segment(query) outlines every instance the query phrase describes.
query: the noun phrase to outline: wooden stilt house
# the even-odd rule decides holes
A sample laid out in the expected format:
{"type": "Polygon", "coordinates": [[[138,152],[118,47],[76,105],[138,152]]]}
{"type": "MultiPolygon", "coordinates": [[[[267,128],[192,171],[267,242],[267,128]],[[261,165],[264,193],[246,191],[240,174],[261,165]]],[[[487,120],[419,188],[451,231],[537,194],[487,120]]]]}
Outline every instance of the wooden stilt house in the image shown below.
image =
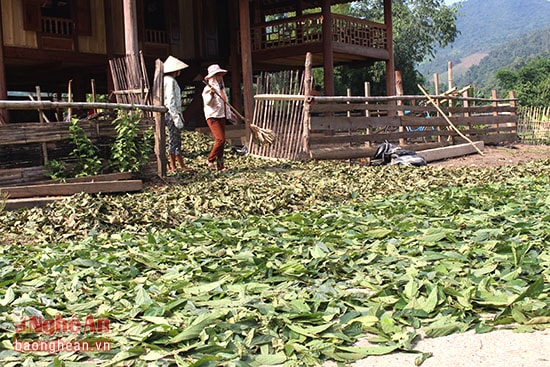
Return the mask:
{"type": "MultiPolygon", "coordinates": [[[[8,92],[15,91],[33,92],[38,84],[44,92],[65,93],[70,79],[75,101],[84,101],[90,90],[90,80],[94,80],[97,93],[108,93],[113,89],[107,60],[127,54],[129,37],[133,37],[151,72],[156,58],[164,59],[169,53],[186,61],[190,66],[180,78],[183,85],[197,84],[209,64],[217,62],[231,71],[227,84],[242,86],[242,88],[232,88],[232,101],[249,116],[253,108],[253,75],[262,71],[302,68],[306,52],[313,53],[313,66],[323,66],[325,75],[325,96],[334,94],[333,67],[340,64],[357,63],[371,64],[376,61],[384,61],[387,66],[388,94],[393,94],[394,82],[391,23],[391,0],[383,0],[385,19],[384,24],[333,14],[330,6],[350,0],[65,0],[2,0],[0,7],[0,99],[8,99],[8,92]],[[135,26],[130,32],[126,26],[131,21],[135,26]],[[135,12],[127,12],[128,3],[135,12]]],[[[200,111],[197,106],[189,111],[200,111]]]]}

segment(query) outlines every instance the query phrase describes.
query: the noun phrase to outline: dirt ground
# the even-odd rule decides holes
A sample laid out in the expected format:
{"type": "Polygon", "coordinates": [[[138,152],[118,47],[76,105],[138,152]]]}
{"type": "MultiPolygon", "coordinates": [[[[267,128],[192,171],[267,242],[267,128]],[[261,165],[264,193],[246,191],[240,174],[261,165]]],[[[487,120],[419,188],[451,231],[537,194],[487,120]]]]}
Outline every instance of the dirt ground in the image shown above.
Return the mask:
{"type": "MultiPolygon", "coordinates": [[[[483,334],[477,334],[473,331],[436,338],[419,338],[413,348],[423,353],[432,353],[430,357],[419,365],[424,367],[550,367],[550,329],[543,330],[530,333],[517,333],[509,329],[501,329],[483,334]]],[[[506,165],[514,165],[536,160],[550,159],[550,146],[534,146],[519,144],[515,144],[501,147],[487,146],[483,149],[484,155],[474,154],[448,160],[430,163],[430,165],[450,168],[465,167],[494,167],[506,165]]],[[[412,353],[396,352],[388,355],[368,357],[353,364],[354,367],[412,367],[417,366],[416,361],[422,354],[412,353]]],[[[357,346],[368,346],[368,342],[364,339],[359,342],[357,346]]],[[[335,367],[337,363],[325,363],[323,367],[335,367]]]]}
{"type": "Polygon", "coordinates": [[[519,164],[534,160],[550,159],[550,146],[544,145],[511,144],[506,146],[485,146],[483,151],[484,155],[477,154],[473,154],[461,157],[436,162],[432,162],[428,165],[434,166],[438,166],[450,168],[461,167],[493,167],[505,165],[512,165],[519,164]]]}
{"type": "MultiPolygon", "coordinates": [[[[353,364],[352,367],[413,367],[419,365],[424,367],[550,367],[550,329],[543,330],[530,333],[517,333],[508,329],[501,329],[483,334],[477,334],[473,331],[436,338],[420,338],[414,346],[419,353],[411,353],[399,352],[381,356],[368,357],[353,364]],[[418,357],[422,357],[420,353],[432,353],[431,357],[427,358],[420,364],[415,363],[418,357]]],[[[358,342],[358,346],[368,346],[366,339],[358,342]]],[[[322,367],[336,367],[336,363],[328,362],[322,367]]]]}

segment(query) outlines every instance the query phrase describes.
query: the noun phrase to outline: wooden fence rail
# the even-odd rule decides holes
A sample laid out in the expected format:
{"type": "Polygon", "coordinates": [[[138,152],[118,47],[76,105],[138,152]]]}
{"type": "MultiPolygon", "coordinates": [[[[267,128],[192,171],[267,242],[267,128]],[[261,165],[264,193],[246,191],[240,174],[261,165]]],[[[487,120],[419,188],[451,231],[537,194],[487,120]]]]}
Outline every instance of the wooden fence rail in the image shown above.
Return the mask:
{"type": "Polygon", "coordinates": [[[391,96],[387,97],[333,96],[306,96],[302,94],[261,94],[255,96],[256,104],[254,122],[258,126],[274,130],[278,135],[277,144],[269,148],[252,148],[253,153],[264,157],[288,159],[338,159],[372,157],[375,151],[374,145],[386,141],[400,143],[411,149],[419,150],[455,144],[464,143],[465,139],[449,127],[448,118],[469,139],[482,141],[486,144],[498,144],[517,140],[517,110],[515,98],[491,99],[449,96],[431,96],[441,107],[446,116],[442,116],[436,108],[428,104],[426,96],[391,96]],[[288,105],[295,105],[294,109],[288,109],[288,105]],[[288,111],[300,111],[289,115],[288,111]]]}
{"type": "Polygon", "coordinates": [[[318,159],[356,157],[363,152],[366,158],[372,156],[371,144],[379,144],[385,141],[398,142],[413,149],[436,144],[441,146],[464,142],[457,132],[449,128],[448,118],[463,134],[473,140],[482,141],[486,144],[497,144],[517,140],[517,110],[514,98],[502,99],[487,99],[463,97],[435,96],[430,97],[438,102],[446,116],[442,116],[435,107],[427,104],[427,98],[423,96],[359,97],[330,97],[316,96],[305,99],[309,105],[309,157],[318,159]]]}
{"type": "MultiPolygon", "coordinates": [[[[69,142],[70,136],[68,123],[60,122],[38,123],[28,122],[26,123],[12,123],[0,125],[0,186],[28,183],[44,179],[47,169],[42,165],[50,159],[66,159],[65,155],[70,151],[69,142]],[[49,152],[49,157],[40,149],[40,145],[49,152]]],[[[63,102],[41,101],[18,101],[0,100],[0,109],[17,110],[81,109],[86,110],[96,109],[109,110],[144,111],[158,113],[164,113],[167,109],[163,106],[105,103],[63,102]]],[[[115,127],[112,123],[113,118],[108,116],[97,118],[83,119],[79,121],[79,125],[90,138],[96,143],[108,141],[116,136],[115,127]]],[[[140,122],[140,128],[144,130],[156,126],[152,118],[143,118],[140,122]]]]}

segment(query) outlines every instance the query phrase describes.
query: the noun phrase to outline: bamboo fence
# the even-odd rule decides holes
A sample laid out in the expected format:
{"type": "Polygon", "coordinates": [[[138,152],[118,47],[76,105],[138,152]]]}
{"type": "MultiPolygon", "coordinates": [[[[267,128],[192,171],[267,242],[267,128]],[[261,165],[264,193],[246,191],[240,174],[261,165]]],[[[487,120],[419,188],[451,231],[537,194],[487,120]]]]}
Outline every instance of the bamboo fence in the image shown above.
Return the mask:
{"type": "Polygon", "coordinates": [[[536,145],[543,144],[550,145],[550,106],[531,106],[529,107],[521,107],[518,112],[518,135],[522,143],[536,145]]]}
{"type": "Polygon", "coordinates": [[[273,144],[269,145],[259,145],[249,142],[250,154],[270,158],[294,160],[299,158],[303,152],[301,144],[302,140],[303,115],[304,97],[303,93],[304,87],[302,73],[295,71],[284,71],[277,73],[263,73],[257,80],[257,95],[255,96],[254,119],[253,123],[259,127],[272,130],[277,136],[273,144]]]}

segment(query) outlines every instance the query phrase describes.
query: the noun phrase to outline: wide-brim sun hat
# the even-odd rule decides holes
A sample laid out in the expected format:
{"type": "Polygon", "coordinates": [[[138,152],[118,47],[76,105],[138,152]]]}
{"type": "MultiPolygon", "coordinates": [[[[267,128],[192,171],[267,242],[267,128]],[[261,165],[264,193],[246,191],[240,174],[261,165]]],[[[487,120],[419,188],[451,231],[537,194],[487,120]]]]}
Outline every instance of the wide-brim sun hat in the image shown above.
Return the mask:
{"type": "Polygon", "coordinates": [[[223,69],[217,64],[213,64],[208,67],[208,73],[205,79],[209,79],[216,75],[216,74],[220,74],[220,73],[225,75],[228,71],[224,69],[223,69]]]}
{"type": "Polygon", "coordinates": [[[189,66],[182,61],[172,56],[169,56],[164,63],[164,73],[171,73],[179,70],[183,70],[189,66]]]}

